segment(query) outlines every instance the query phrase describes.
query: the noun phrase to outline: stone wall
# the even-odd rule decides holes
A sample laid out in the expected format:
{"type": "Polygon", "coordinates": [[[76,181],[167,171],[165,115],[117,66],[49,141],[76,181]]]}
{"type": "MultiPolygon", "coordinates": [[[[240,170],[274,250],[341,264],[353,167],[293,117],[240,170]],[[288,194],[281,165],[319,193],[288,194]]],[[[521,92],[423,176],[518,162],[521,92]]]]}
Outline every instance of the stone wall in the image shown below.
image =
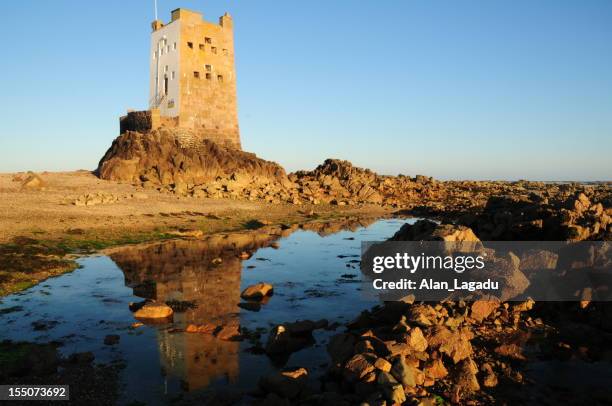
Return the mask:
{"type": "Polygon", "coordinates": [[[233,21],[227,13],[220,18],[218,23],[209,22],[203,19],[203,14],[184,9],[177,9],[172,12],[172,21],[166,25],[159,21],[153,23],[152,45],[151,84],[152,99],[157,100],[158,95],[153,89],[160,85],[155,72],[168,81],[168,93],[159,105],[163,117],[174,117],[178,127],[188,129],[198,139],[209,139],[221,145],[237,149],[241,148],[238,122],[236,88],[236,75],[234,63],[233,21]],[[158,44],[160,39],[163,46],[157,56],[158,44]]]}
{"type": "Polygon", "coordinates": [[[120,134],[130,131],[145,133],[160,126],[160,122],[159,111],[155,110],[147,110],[145,111],[130,111],[124,116],[120,117],[120,134]]]}
{"type": "Polygon", "coordinates": [[[227,15],[220,18],[219,25],[202,20],[201,14],[188,12],[181,10],[181,19],[185,18],[185,14],[189,13],[189,24],[183,23],[181,27],[180,59],[179,64],[181,72],[179,80],[180,95],[179,100],[179,126],[194,129],[198,134],[224,145],[240,148],[236,93],[236,78],[234,62],[233,26],[231,18],[227,15]]]}

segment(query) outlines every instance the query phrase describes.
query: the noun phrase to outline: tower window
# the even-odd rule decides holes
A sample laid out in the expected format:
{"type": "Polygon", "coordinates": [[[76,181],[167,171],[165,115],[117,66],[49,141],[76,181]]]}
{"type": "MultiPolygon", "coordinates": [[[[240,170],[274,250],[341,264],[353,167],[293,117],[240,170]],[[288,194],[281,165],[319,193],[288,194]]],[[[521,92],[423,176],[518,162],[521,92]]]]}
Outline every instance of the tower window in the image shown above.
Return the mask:
{"type": "Polygon", "coordinates": [[[223,51],[223,54],[227,56],[229,54],[228,49],[223,48],[225,49],[221,50],[223,51]]]}
{"type": "Polygon", "coordinates": [[[200,78],[200,74],[199,71],[194,71],[194,78],[198,78],[198,79],[200,78]]]}
{"type": "Polygon", "coordinates": [[[212,65],[205,65],[205,68],[207,72],[211,72],[212,70],[212,65]]]}
{"type": "Polygon", "coordinates": [[[205,48],[204,44],[199,44],[199,49],[203,51],[205,50],[205,48]]]}
{"type": "Polygon", "coordinates": [[[191,49],[193,49],[193,43],[191,42],[187,42],[188,47],[191,49]]]}
{"type": "Polygon", "coordinates": [[[177,44],[175,41],[173,44],[173,50],[176,50],[177,46],[177,44]]]}
{"type": "Polygon", "coordinates": [[[217,48],[215,47],[211,47],[211,50],[213,54],[217,54],[217,48]]]}
{"type": "Polygon", "coordinates": [[[217,78],[218,82],[221,82],[222,84],[223,80],[223,76],[222,75],[218,75],[217,78]]]}
{"type": "Polygon", "coordinates": [[[164,71],[167,72],[168,72],[168,65],[165,65],[164,71]]]}
{"type": "Polygon", "coordinates": [[[212,76],[210,73],[206,73],[206,78],[207,80],[211,80],[212,76]]]}
{"type": "Polygon", "coordinates": [[[205,43],[210,44],[212,43],[212,39],[209,37],[205,37],[205,43]]]}
{"type": "Polygon", "coordinates": [[[171,74],[171,79],[174,80],[175,78],[175,71],[172,71],[171,74]]]}

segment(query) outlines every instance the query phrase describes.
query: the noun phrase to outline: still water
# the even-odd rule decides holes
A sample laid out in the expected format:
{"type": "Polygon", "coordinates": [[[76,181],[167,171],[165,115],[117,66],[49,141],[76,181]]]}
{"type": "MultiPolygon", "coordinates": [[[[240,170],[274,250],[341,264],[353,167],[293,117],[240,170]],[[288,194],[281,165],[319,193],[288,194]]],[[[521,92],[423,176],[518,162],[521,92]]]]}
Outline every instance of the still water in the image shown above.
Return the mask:
{"type": "Polygon", "coordinates": [[[202,240],[180,240],[116,249],[104,256],[98,255],[79,259],[81,269],[47,281],[26,291],[3,298],[0,303],[0,339],[23,340],[38,342],[60,341],[63,355],[91,350],[99,363],[118,361],[126,365],[121,374],[122,404],[137,401],[159,405],[184,393],[226,386],[248,390],[254,387],[261,375],[283,366],[300,366],[308,368],[310,375],[316,377],[324,372],[329,361],[325,348],[328,338],[343,329],[315,330],[313,345],[292,354],[288,359],[272,360],[267,355],[252,351],[253,341],[223,341],[207,334],[192,334],[176,331],[190,324],[239,322],[241,328],[259,332],[264,345],[269,331],[275,325],[285,322],[326,319],[332,324],[350,322],[360,311],[375,305],[376,301],[361,294],[359,259],[361,241],[389,239],[407,220],[392,219],[379,221],[351,220],[335,223],[322,223],[283,230],[259,230],[247,233],[212,236],[202,240]],[[128,305],[145,298],[161,301],[191,301],[198,307],[175,313],[172,324],[147,325],[137,328],[130,327],[135,321],[128,305]],[[239,307],[241,291],[247,286],[262,281],[274,285],[274,296],[258,311],[250,311],[239,307]],[[120,337],[118,345],[104,345],[104,336],[117,333],[120,337]],[[244,251],[253,255],[244,261],[238,255],[244,251]],[[222,258],[222,264],[213,265],[215,258],[222,258]],[[2,315],[2,309],[18,309],[2,315]]]}

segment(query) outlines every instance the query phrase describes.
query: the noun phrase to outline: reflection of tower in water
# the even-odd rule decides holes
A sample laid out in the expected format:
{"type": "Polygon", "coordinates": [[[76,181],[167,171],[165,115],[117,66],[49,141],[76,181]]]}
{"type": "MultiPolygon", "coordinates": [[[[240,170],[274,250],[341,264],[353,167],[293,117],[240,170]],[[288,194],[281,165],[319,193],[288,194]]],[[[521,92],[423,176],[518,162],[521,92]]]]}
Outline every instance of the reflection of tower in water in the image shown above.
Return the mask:
{"type": "MultiPolygon", "coordinates": [[[[243,251],[251,252],[272,242],[279,236],[256,232],[212,237],[202,240],[179,240],[137,247],[129,247],[113,253],[110,258],[124,271],[126,285],[132,287],[135,295],[160,302],[177,301],[193,302],[197,307],[188,309],[184,312],[175,312],[174,321],[176,327],[184,327],[188,324],[201,324],[209,322],[217,324],[236,322],[239,315],[237,304],[240,300],[241,264],[238,254],[243,251]],[[212,264],[217,257],[223,261],[218,265],[212,264]]],[[[219,340],[211,335],[203,334],[173,333],[159,329],[158,341],[162,366],[167,374],[181,378],[189,390],[202,388],[219,381],[233,382],[239,375],[239,342],[219,340]]]]}

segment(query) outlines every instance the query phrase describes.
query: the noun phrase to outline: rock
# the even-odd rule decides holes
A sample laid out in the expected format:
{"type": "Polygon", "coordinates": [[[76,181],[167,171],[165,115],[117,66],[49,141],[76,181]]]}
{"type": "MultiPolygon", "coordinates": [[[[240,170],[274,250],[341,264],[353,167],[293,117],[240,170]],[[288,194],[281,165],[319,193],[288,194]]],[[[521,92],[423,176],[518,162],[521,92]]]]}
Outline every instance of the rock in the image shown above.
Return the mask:
{"type": "Polygon", "coordinates": [[[298,368],[294,369],[290,369],[279,372],[274,372],[264,376],[259,381],[259,386],[265,393],[274,393],[282,398],[293,399],[297,397],[306,387],[307,377],[308,374],[306,368],[298,368]]]}
{"type": "Polygon", "coordinates": [[[375,363],[377,358],[375,355],[367,354],[356,354],[345,363],[344,368],[344,375],[346,380],[350,382],[358,381],[362,379],[367,375],[375,370],[375,363]]]}
{"type": "Polygon", "coordinates": [[[375,368],[376,368],[384,372],[390,372],[391,370],[392,365],[386,359],[382,358],[377,358],[374,364],[375,368]]]}
{"type": "Polygon", "coordinates": [[[543,250],[529,250],[521,255],[520,265],[520,269],[522,272],[538,270],[549,269],[555,269],[557,265],[558,254],[549,251],[543,250]]]}
{"type": "Polygon", "coordinates": [[[277,325],[270,331],[266,345],[265,350],[269,355],[280,354],[288,354],[295,352],[312,344],[313,340],[311,334],[303,335],[293,335],[285,325],[277,325]]]}
{"type": "Polygon", "coordinates": [[[118,344],[120,340],[120,336],[118,335],[106,335],[104,339],[104,344],[107,345],[114,345],[118,344]]]}
{"type": "Polygon", "coordinates": [[[425,351],[428,345],[427,341],[423,335],[422,330],[418,327],[414,327],[416,328],[411,329],[408,335],[408,344],[414,351],[421,352],[425,351]]]}
{"type": "Polygon", "coordinates": [[[163,128],[145,133],[128,131],[116,138],[99,163],[96,173],[102,179],[132,182],[139,182],[144,179],[149,182],[160,185],[173,185],[179,189],[188,184],[199,185],[215,181],[218,177],[227,178],[236,174],[247,177],[250,182],[255,178],[275,182],[286,186],[289,182],[282,167],[276,163],[263,160],[250,153],[235,149],[223,147],[210,140],[191,137],[193,144],[190,148],[183,148],[182,139],[189,130],[169,128],[163,128]]]}
{"type": "Polygon", "coordinates": [[[500,304],[498,300],[477,300],[472,304],[471,309],[470,317],[476,321],[480,322],[488,317],[498,308],[500,304]]]}
{"type": "Polygon", "coordinates": [[[406,362],[404,355],[399,355],[394,361],[390,372],[393,377],[400,383],[405,387],[415,387],[417,384],[417,376],[418,370],[414,367],[406,362]]]}
{"type": "Polygon", "coordinates": [[[241,298],[248,300],[262,300],[264,297],[273,295],[273,285],[266,283],[257,283],[259,284],[252,285],[248,287],[241,293],[241,298]]]}
{"type": "Polygon", "coordinates": [[[393,404],[403,404],[406,400],[403,386],[390,374],[386,372],[382,371],[378,374],[377,381],[378,385],[381,386],[386,399],[393,404]]]}
{"type": "Polygon", "coordinates": [[[492,366],[488,363],[484,363],[481,367],[481,371],[484,373],[483,384],[486,387],[493,387],[497,386],[498,382],[498,379],[496,375],[493,370],[492,366]]]}
{"type": "Polygon", "coordinates": [[[506,357],[519,360],[526,360],[525,356],[522,354],[522,350],[521,346],[515,343],[505,343],[496,347],[494,350],[495,353],[500,355],[506,357]]]}
{"type": "MultiPolygon", "coordinates": [[[[499,282],[499,292],[497,295],[498,299],[503,302],[516,297],[526,291],[530,284],[530,282],[527,278],[524,273],[520,271],[520,259],[511,252],[504,257],[494,257],[485,259],[485,267],[480,274],[499,282]]],[[[478,271],[473,275],[478,276],[478,271]]]]}
{"type": "Polygon", "coordinates": [[[535,303],[531,298],[528,299],[522,302],[520,302],[516,304],[512,307],[513,312],[524,312],[528,311],[532,309],[535,303]]]}
{"type": "Polygon", "coordinates": [[[356,343],[356,339],[352,334],[343,333],[332,336],[327,346],[327,351],[331,358],[333,363],[343,363],[353,355],[353,349],[356,343]]]}
{"type": "Polygon", "coordinates": [[[44,189],[46,186],[46,184],[39,175],[36,174],[31,172],[28,172],[28,176],[23,181],[21,185],[22,188],[27,189],[35,190],[44,189]]]}
{"type": "Polygon", "coordinates": [[[436,326],[429,331],[427,339],[430,347],[437,349],[451,358],[455,364],[462,360],[472,356],[473,350],[470,341],[472,337],[471,333],[464,329],[458,330],[451,332],[448,328],[441,326],[436,326]]]}
{"type": "Polygon", "coordinates": [[[476,364],[469,358],[462,360],[458,366],[457,371],[454,376],[454,390],[461,394],[469,394],[479,390],[480,386],[477,379],[476,374],[478,370],[476,364]]]}
{"type": "MultiPolygon", "coordinates": [[[[466,242],[479,243],[480,240],[469,227],[459,225],[443,224],[438,224],[429,220],[419,220],[413,224],[404,224],[400,229],[390,240],[393,241],[435,241],[458,242],[466,242]]],[[[470,247],[482,246],[481,244],[477,245],[469,244],[470,247]]]]}
{"type": "Polygon", "coordinates": [[[134,312],[134,317],[141,320],[166,319],[170,318],[173,314],[173,310],[168,306],[164,304],[151,303],[147,303],[139,309],[134,312]]]}
{"type": "Polygon", "coordinates": [[[436,380],[437,379],[441,379],[447,376],[448,372],[443,363],[441,359],[435,359],[428,362],[423,370],[426,377],[436,380]]]}

